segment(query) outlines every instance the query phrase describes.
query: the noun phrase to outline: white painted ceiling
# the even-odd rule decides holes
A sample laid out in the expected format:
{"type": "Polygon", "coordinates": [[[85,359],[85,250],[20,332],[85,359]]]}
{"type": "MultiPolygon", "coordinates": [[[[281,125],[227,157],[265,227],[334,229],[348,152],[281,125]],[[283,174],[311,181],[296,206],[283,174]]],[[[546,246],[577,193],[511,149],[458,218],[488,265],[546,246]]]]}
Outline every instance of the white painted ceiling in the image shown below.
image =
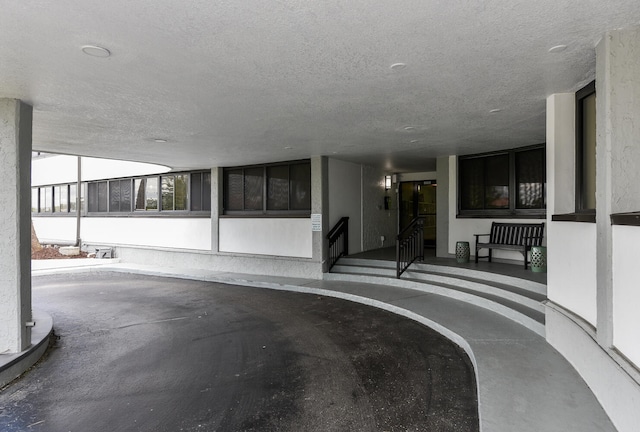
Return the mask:
{"type": "Polygon", "coordinates": [[[0,0],[0,97],[18,98],[34,105],[34,150],[161,163],[178,169],[262,163],[324,155],[382,166],[390,172],[433,170],[435,157],[516,147],[545,142],[545,98],[552,93],[574,91],[594,78],[595,45],[606,30],[640,24],[640,0],[83,0],[0,0]],[[99,45],[112,51],[109,59],[86,56],[80,48],[84,45],[99,45]],[[547,50],[562,43],[568,49],[554,54],[547,50]],[[390,69],[391,64],[405,62],[405,69],[390,69]],[[168,139],[167,143],[155,143],[154,138],[168,139]]]}

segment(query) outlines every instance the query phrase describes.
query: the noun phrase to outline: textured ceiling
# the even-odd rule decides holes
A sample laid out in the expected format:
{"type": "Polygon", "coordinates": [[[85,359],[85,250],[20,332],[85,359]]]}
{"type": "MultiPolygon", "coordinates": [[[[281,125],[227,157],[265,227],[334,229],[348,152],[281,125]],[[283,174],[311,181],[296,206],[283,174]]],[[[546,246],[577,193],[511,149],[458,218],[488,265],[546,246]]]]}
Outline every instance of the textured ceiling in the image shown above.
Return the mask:
{"type": "Polygon", "coordinates": [[[0,97],[18,98],[34,105],[34,150],[152,162],[179,168],[197,168],[270,162],[322,155],[379,165],[392,172],[433,170],[434,156],[470,153],[535,144],[545,141],[545,99],[551,93],[572,91],[594,78],[595,45],[606,30],[640,24],[640,0],[538,0],[534,1],[368,0],[108,0],[0,0],[0,97]],[[83,45],[100,45],[112,51],[109,58],[88,57],[80,50],[83,45]],[[551,46],[568,45],[562,53],[548,53],[551,46]],[[390,69],[397,62],[407,63],[404,69],[390,69]],[[167,143],[155,143],[154,138],[168,139],[167,143]]]}

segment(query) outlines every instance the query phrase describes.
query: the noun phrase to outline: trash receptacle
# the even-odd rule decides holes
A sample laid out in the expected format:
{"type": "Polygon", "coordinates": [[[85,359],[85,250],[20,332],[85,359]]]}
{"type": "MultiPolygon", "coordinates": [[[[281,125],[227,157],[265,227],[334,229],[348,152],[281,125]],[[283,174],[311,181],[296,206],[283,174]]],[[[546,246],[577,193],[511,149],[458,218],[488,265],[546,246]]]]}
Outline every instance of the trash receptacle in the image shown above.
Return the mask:
{"type": "Polygon", "coordinates": [[[470,247],[469,242],[465,241],[458,241],[456,244],[456,259],[457,263],[468,263],[470,256],[470,247]]]}
{"type": "Polygon", "coordinates": [[[532,272],[541,273],[545,273],[547,270],[547,248],[544,246],[531,246],[531,268],[532,272]]]}

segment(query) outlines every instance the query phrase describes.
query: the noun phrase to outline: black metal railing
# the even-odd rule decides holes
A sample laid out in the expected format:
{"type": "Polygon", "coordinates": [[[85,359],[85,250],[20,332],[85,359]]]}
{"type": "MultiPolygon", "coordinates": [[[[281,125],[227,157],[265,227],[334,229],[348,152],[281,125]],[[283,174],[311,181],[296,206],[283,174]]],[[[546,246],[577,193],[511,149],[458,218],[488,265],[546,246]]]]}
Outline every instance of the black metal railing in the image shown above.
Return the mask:
{"type": "Polygon", "coordinates": [[[340,257],[348,255],[348,223],[349,217],[342,217],[327,235],[329,252],[328,255],[328,266],[327,273],[333,267],[340,257]]]}
{"type": "Polygon", "coordinates": [[[397,278],[400,278],[401,274],[416,260],[424,260],[424,224],[425,220],[424,216],[420,216],[413,219],[407,227],[401,231],[396,240],[396,268],[397,278]]]}

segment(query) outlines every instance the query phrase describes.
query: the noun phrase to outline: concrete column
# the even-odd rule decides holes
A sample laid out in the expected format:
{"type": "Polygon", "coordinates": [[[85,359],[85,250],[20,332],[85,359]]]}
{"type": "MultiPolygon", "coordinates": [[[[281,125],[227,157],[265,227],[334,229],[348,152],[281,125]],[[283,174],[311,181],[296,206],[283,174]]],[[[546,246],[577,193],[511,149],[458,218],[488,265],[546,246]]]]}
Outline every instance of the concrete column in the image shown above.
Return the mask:
{"type": "Polygon", "coordinates": [[[313,261],[322,263],[322,272],[326,271],[327,267],[328,253],[327,249],[328,243],[326,236],[331,228],[329,225],[329,199],[328,192],[329,188],[328,173],[328,158],[323,156],[315,156],[311,158],[311,214],[322,214],[322,232],[317,231],[312,233],[312,257],[313,261]]]}
{"type": "Polygon", "coordinates": [[[0,353],[15,353],[25,350],[30,344],[30,329],[26,324],[31,321],[31,268],[30,249],[31,197],[30,186],[31,182],[32,118],[32,107],[14,99],[0,99],[0,170],[3,174],[2,185],[0,192],[0,245],[3,252],[0,256],[0,353]]]}
{"type": "Polygon", "coordinates": [[[211,169],[211,251],[215,253],[219,252],[219,220],[223,210],[223,168],[216,167],[211,169]]]}
{"type": "Polygon", "coordinates": [[[551,215],[573,213],[575,209],[575,99],[575,93],[564,93],[562,94],[553,94],[547,98],[547,113],[546,117],[547,125],[546,143],[547,189],[547,221],[551,223],[551,215]]]}
{"type": "Polygon", "coordinates": [[[449,181],[449,156],[445,156],[437,158],[436,165],[436,172],[437,190],[436,201],[437,205],[436,210],[437,211],[436,218],[437,229],[436,240],[436,257],[449,257],[448,249],[449,237],[449,190],[450,186],[449,181]]]}
{"type": "Polygon", "coordinates": [[[613,340],[613,282],[612,259],[612,228],[610,220],[610,214],[640,210],[640,117],[640,45],[640,27],[607,32],[596,48],[596,113],[597,119],[596,170],[597,268],[598,293],[597,298],[597,321],[598,341],[602,346],[611,347],[613,340]]]}

